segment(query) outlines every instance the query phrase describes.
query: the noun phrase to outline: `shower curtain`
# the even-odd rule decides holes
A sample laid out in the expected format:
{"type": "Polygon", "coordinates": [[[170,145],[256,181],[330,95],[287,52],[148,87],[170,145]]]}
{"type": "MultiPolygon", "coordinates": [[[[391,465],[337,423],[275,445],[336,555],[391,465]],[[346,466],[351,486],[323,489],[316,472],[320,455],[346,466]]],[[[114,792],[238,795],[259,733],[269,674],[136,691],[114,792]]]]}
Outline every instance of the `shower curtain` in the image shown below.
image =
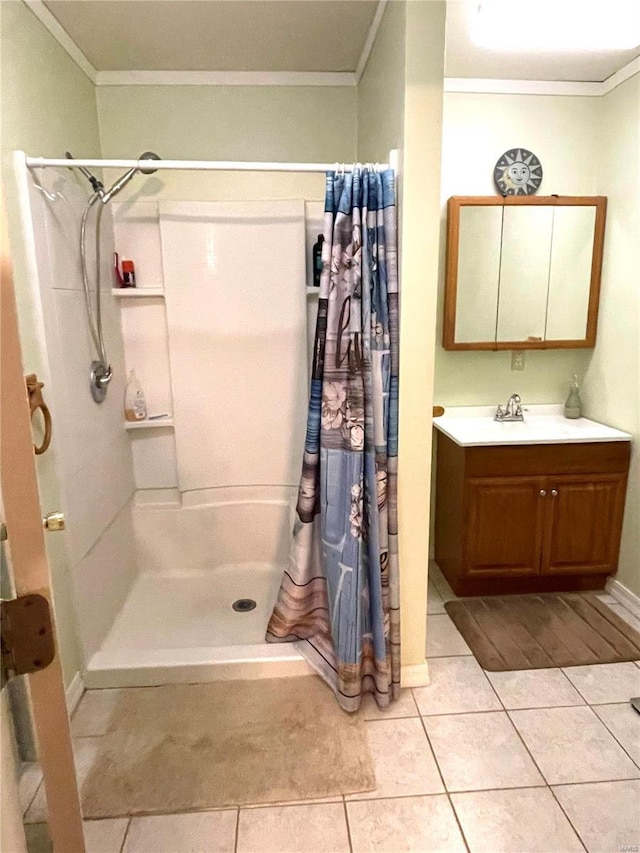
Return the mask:
{"type": "Polygon", "coordinates": [[[358,710],[363,694],[371,691],[382,708],[400,693],[400,629],[397,524],[398,347],[399,323],[396,216],[394,172],[356,166],[352,173],[327,172],[321,278],[306,437],[291,556],[267,630],[267,642],[298,641],[298,648],[332,687],[341,706],[348,711],[358,710]]]}

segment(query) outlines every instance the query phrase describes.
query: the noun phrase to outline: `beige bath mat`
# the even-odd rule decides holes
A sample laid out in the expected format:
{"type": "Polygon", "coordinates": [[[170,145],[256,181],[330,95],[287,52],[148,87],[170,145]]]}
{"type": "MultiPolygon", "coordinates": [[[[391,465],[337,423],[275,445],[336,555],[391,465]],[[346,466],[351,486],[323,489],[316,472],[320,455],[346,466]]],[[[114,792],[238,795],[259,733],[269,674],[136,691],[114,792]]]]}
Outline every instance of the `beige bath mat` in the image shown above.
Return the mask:
{"type": "Polygon", "coordinates": [[[124,689],[109,723],[109,731],[99,739],[98,753],[81,791],[84,817],[95,818],[182,811],[235,805],[318,798],[374,790],[375,778],[363,720],[340,710],[330,689],[316,676],[307,677],[124,689]]]}
{"type": "Polygon", "coordinates": [[[592,593],[546,593],[523,595],[495,596],[462,599],[445,602],[445,609],[466,641],[482,668],[488,671],[503,671],[572,666],[640,660],[640,635],[592,593]]]}

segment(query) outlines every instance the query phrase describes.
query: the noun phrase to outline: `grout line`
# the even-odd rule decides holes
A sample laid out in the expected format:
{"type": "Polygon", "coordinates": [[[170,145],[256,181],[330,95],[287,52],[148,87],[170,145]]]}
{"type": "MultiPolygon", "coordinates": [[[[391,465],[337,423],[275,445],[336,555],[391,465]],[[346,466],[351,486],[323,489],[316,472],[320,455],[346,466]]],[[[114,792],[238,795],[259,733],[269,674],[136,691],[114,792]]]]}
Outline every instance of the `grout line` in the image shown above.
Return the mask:
{"type": "Polygon", "coordinates": [[[240,809],[258,808],[264,806],[275,806],[279,807],[284,804],[272,803],[264,804],[252,804],[230,805],[218,807],[205,807],[183,808],[177,811],[140,811],[127,815],[121,815],[83,818],[84,820],[93,821],[123,819],[129,819],[148,818],[160,816],[203,814],[207,814],[215,812],[232,811],[240,809]]]}
{"type": "Polygon", "coordinates": [[[415,707],[417,716],[421,716],[417,700],[415,695],[414,688],[410,687],[406,689],[408,689],[411,695],[414,707],[415,707]]]}
{"type": "MultiPolygon", "coordinates": [[[[345,795],[336,795],[335,798],[330,798],[325,800],[325,798],[295,800],[289,801],[280,801],[253,803],[246,803],[236,806],[227,806],[226,809],[238,808],[241,810],[254,810],[270,808],[284,808],[304,806],[314,806],[339,805],[345,795]]],[[[209,811],[217,810],[223,810],[225,809],[209,809],[209,811]]]]}
{"type": "MultiPolygon", "coordinates": [[[[640,770],[640,764],[629,752],[625,746],[620,740],[615,733],[599,715],[594,711],[596,717],[622,749],[636,767],[640,770]]],[[[608,703],[611,704],[625,704],[623,703],[608,703]]]]}
{"type": "Polygon", "coordinates": [[[353,853],[353,847],[350,827],[348,815],[347,803],[344,794],[342,798],[343,803],[343,807],[346,825],[349,848],[350,853],[353,853]]]}
{"type": "Polygon", "coordinates": [[[561,811],[565,816],[568,822],[572,828],[583,847],[588,852],[586,845],[576,827],[573,823],[568,813],[566,812],[551,785],[548,785],[551,795],[558,805],[561,811]]]}
{"type": "Polygon", "coordinates": [[[481,671],[490,687],[497,699],[503,710],[506,712],[507,710],[506,706],[494,685],[491,680],[488,676],[486,671],[480,667],[481,671]]]}
{"type": "Polygon", "coordinates": [[[41,770],[41,779],[27,805],[23,812],[23,820],[29,810],[33,804],[40,789],[44,784],[43,776],[41,770]]]}
{"type": "Polygon", "coordinates": [[[545,786],[549,791],[558,804],[563,814],[564,814],[582,846],[586,851],[587,849],[580,835],[559,802],[552,789],[550,784],[546,778],[521,734],[519,730],[507,712],[508,718],[523,746],[540,775],[545,782],[545,786]]]}
{"type": "Polygon", "coordinates": [[[516,733],[516,734],[530,758],[532,762],[547,786],[551,785],[550,784],[539,766],[532,753],[515,723],[512,719],[508,711],[506,713],[509,722],[516,733]]]}
{"type": "MultiPolygon", "coordinates": [[[[581,782],[568,782],[556,783],[552,786],[544,781],[536,784],[532,783],[520,786],[515,786],[507,787],[503,786],[460,790],[447,790],[438,792],[424,793],[400,794],[389,796],[371,796],[361,799],[348,799],[347,804],[373,801],[378,802],[388,800],[396,800],[420,797],[430,797],[441,796],[444,794],[467,794],[486,793],[492,791],[517,791],[527,789],[540,789],[554,787],[583,785],[591,785],[604,783],[621,782],[640,782],[640,777],[631,777],[623,779],[604,780],[581,782]]],[[[356,795],[346,795],[349,796],[358,796],[356,795]]]]}
{"type": "Polygon", "coordinates": [[[428,748],[434,760],[438,774],[444,788],[444,792],[448,792],[447,786],[434,749],[429,737],[426,726],[421,716],[420,718],[421,725],[426,739],[428,748]]]}
{"type": "MultiPolygon", "coordinates": [[[[472,651],[468,654],[453,654],[437,656],[431,656],[426,659],[432,659],[437,658],[438,660],[445,659],[463,658],[467,659],[470,657],[474,657],[472,651]]],[[[436,615],[444,615],[442,614],[433,614],[436,615]]],[[[485,670],[482,671],[485,672],[485,670]]]]}
{"type": "MultiPolygon", "coordinates": [[[[369,718],[370,719],[364,718],[362,721],[363,723],[388,722],[395,720],[408,719],[413,719],[420,716],[419,711],[414,714],[404,714],[400,716],[392,716],[380,718],[381,717],[369,718]]],[[[412,689],[410,688],[404,688],[407,689],[412,689]]]]}
{"type": "Polygon", "coordinates": [[[429,737],[424,721],[421,715],[420,719],[427,742],[429,748],[433,757],[440,779],[444,788],[444,792],[454,816],[454,818],[460,830],[461,836],[466,849],[470,853],[470,846],[467,840],[463,829],[452,800],[441,769],[434,749],[429,737]]]}
{"type": "MultiPolygon", "coordinates": [[[[538,770],[549,787],[553,785],[576,784],[596,784],[603,782],[623,781],[623,780],[609,779],[588,780],[581,782],[557,782],[551,783],[546,777],[537,763],[531,751],[528,747],[517,726],[511,718],[509,712],[507,712],[510,721],[517,733],[524,746],[538,770]]],[[[591,707],[587,706],[569,706],[572,707],[588,707],[595,719],[601,723],[608,733],[609,730],[604,723],[595,713],[591,707]]],[[[629,757],[633,765],[637,766],[635,761],[629,757]]],[[[621,744],[620,745],[627,756],[628,754],[621,744]]],[[[532,709],[535,710],[546,710],[548,709],[532,709]]],[[[636,780],[640,777],[631,777],[636,780]]],[[[612,733],[615,741],[619,743],[612,733]]],[[[554,710],[552,707],[550,710],[554,710]]]]}
{"type": "Polygon", "coordinates": [[[236,823],[235,829],[234,848],[234,853],[237,853],[239,840],[239,834],[240,812],[240,807],[237,808],[236,823]]]}
{"type": "Polygon", "coordinates": [[[636,777],[617,779],[592,780],[576,782],[560,782],[549,785],[549,787],[554,788],[558,787],[579,786],[593,785],[630,782],[640,782],[640,777],[636,777]]]}
{"type": "Polygon", "coordinates": [[[125,846],[126,841],[128,836],[132,821],[132,817],[129,817],[128,821],[120,848],[119,853],[123,853],[125,846]]]}
{"type": "Polygon", "coordinates": [[[458,826],[464,843],[468,853],[471,851],[470,845],[467,839],[459,817],[456,810],[455,805],[453,801],[449,792],[447,790],[446,795],[448,800],[456,822],[458,826]]]}
{"type": "MultiPolygon", "coordinates": [[[[465,714],[500,713],[505,712],[505,713],[523,711],[534,711],[591,707],[585,702],[580,704],[551,706],[538,706],[523,708],[507,708],[498,695],[498,699],[501,703],[502,709],[484,710],[458,711],[451,712],[423,713],[419,714],[424,717],[445,716],[459,716],[465,714]]],[[[616,703],[605,703],[608,704],[618,704],[616,703]]]]}
{"type": "MultiPolygon", "coordinates": [[[[561,671],[574,688],[584,700],[589,707],[610,704],[619,704],[611,699],[601,702],[589,702],[588,698],[581,692],[579,687],[572,680],[569,674],[566,670],[570,670],[578,667],[560,667],[561,671]]],[[[617,661],[609,664],[597,664],[585,665],[588,666],[615,666],[628,663],[634,666],[635,662],[631,661],[617,661]]]]}
{"type": "MultiPolygon", "coordinates": [[[[464,657],[469,658],[471,657],[475,659],[472,651],[465,654],[451,655],[426,655],[425,658],[427,661],[434,660],[439,660],[444,658],[459,657],[464,657]]],[[[430,618],[434,618],[433,614],[430,618]]]]}
{"type": "Polygon", "coordinates": [[[446,717],[453,716],[451,717],[463,716],[497,714],[509,714],[505,709],[489,709],[487,710],[479,710],[471,711],[438,713],[419,715],[427,719],[432,719],[436,717],[446,717]]]}

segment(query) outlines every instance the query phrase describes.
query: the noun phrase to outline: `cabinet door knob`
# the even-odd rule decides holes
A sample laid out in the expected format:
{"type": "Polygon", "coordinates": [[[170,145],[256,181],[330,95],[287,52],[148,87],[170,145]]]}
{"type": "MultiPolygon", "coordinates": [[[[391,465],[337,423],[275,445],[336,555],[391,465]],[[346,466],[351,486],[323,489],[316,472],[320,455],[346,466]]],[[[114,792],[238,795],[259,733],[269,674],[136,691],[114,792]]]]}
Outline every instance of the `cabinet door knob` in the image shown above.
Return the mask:
{"type": "Polygon", "coordinates": [[[554,497],[556,497],[558,495],[558,491],[556,489],[552,489],[551,491],[551,495],[554,497]]]}
{"type": "Polygon", "coordinates": [[[547,493],[545,489],[541,489],[539,494],[541,495],[539,496],[545,497],[547,493]]]}

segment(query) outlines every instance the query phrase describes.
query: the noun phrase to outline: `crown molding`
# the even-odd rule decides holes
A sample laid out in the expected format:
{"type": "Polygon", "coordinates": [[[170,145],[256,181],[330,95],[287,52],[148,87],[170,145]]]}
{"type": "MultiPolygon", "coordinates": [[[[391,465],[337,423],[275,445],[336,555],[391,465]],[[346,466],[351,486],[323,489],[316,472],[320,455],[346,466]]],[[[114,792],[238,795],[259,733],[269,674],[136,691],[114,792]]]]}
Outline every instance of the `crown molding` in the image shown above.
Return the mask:
{"type": "Polygon", "coordinates": [[[22,0],[25,4],[46,28],[78,66],[95,85],[97,81],[97,71],[84,54],[51,13],[41,0],[22,0]]]}
{"type": "Polygon", "coordinates": [[[481,78],[457,78],[445,77],[444,82],[444,91],[448,93],[501,94],[532,95],[581,96],[597,97],[603,94],[602,88],[603,84],[599,82],[518,80],[481,78]]]}
{"type": "Polygon", "coordinates": [[[98,71],[96,85],[100,87],[107,86],[153,85],[180,86],[279,86],[320,87],[353,87],[357,85],[355,74],[350,72],[254,72],[222,71],[98,71]]]}
{"type": "Polygon", "coordinates": [[[602,82],[521,80],[478,78],[444,78],[444,91],[450,93],[501,94],[536,95],[601,97],[612,91],[618,86],[640,72],[640,57],[633,60],[602,82]]]}
{"type": "Polygon", "coordinates": [[[601,84],[604,88],[603,94],[613,91],[618,86],[640,72],[640,55],[608,78],[601,84]]]}
{"type": "Polygon", "coordinates": [[[382,21],[388,0],[379,0],[375,14],[371,24],[357,65],[355,74],[356,80],[356,86],[360,80],[368,62],[377,34],[382,21]]]}

